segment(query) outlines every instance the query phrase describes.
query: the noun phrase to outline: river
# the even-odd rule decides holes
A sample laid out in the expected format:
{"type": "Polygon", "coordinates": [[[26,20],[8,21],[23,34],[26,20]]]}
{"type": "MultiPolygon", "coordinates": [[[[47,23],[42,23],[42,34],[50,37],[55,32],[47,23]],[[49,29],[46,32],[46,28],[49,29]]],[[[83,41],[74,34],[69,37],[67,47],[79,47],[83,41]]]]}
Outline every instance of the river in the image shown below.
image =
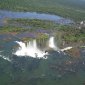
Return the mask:
{"type": "Polygon", "coordinates": [[[73,21],[69,19],[64,18],[57,15],[47,14],[43,13],[31,12],[16,12],[3,10],[0,10],[0,24],[2,25],[3,24],[3,20],[6,18],[15,19],[20,18],[24,19],[24,18],[28,19],[26,18],[30,19],[34,19],[47,20],[56,22],[60,24],[66,24],[73,23],[73,21]]]}

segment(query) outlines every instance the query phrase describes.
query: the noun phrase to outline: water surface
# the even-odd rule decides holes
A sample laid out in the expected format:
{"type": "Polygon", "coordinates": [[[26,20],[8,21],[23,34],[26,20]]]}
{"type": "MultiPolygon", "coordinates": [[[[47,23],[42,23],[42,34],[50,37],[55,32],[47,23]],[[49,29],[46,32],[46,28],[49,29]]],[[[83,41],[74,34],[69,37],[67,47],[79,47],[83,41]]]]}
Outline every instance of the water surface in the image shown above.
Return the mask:
{"type": "MultiPolygon", "coordinates": [[[[26,18],[31,19],[36,19],[45,20],[54,21],[61,24],[66,24],[73,23],[73,21],[69,19],[68,19],[55,15],[42,13],[32,12],[14,12],[10,11],[0,10],[0,18],[3,22],[3,19],[8,18],[14,18],[15,19],[20,18],[24,19],[24,18],[28,19],[26,18]]],[[[1,22],[1,21],[0,20],[0,22],[1,22]]]]}

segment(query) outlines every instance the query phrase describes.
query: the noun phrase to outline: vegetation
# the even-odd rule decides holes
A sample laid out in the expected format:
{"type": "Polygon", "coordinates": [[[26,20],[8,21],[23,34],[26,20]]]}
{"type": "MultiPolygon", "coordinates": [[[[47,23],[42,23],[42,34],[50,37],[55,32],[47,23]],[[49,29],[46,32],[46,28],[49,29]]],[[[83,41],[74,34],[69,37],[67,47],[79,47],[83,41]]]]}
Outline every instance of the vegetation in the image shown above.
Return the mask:
{"type": "Polygon", "coordinates": [[[8,27],[0,27],[0,34],[5,33],[10,33],[14,32],[18,33],[27,31],[27,29],[15,27],[8,26],[10,27],[6,26],[8,27]]]}
{"type": "Polygon", "coordinates": [[[56,23],[51,21],[47,21],[47,20],[39,20],[39,19],[10,19],[7,21],[8,22],[8,25],[12,25],[13,23],[16,23],[15,26],[18,24],[18,25],[22,25],[29,28],[30,30],[33,28],[35,29],[38,29],[38,28],[42,29],[43,28],[43,29],[53,29],[53,28],[56,28],[59,25],[56,23]],[[30,28],[31,28],[31,29],[30,28]]]}
{"type": "MultiPolygon", "coordinates": [[[[25,31],[27,33],[29,34],[27,34],[29,37],[30,32],[31,34],[30,38],[33,37],[31,38],[35,38],[35,37],[40,40],[45,39],[45,41],[48,37],[48,35],[47,34],[50,34],[50,33],[55,35],[58,40],[60,40],[59,43],[61,42],[61,44],[63,40],[64,41],[68,43],[77,43],[75,42],[80,43],[78,42],[84,43],[85,41],[85,29],[84,27],[80,29],[74,25],[63,25],[55,23],[56,22],[42,20],[32,19],[10,19],[12,20],[8,20],[7,23],[8,23],[7,26],[5,26],[0,28],[0,33],[11,33],[11,34],[13,33],[18,34],[22,34],[23,32],[23,36],[24,36],[25,31]],[[13,25],[11,24],[16,23],[13,25]],[[18,27],[17,25],[18,23],[18,27]],[[47,33],[46,35],[45,33],[46,33],[47,33]]],[[[24,40],[29,40],[28,37],[24,37],[23,37],[23,41],[24,40]]]]}
{"type": "Polygon", "coordinates": [[[13,1],[9,0],[0,0],[0,9],[8,10],[17,11],[31,11],[35,12],[33,11],[38,12],[42,12],[54,14],[59,15],[65,17],[67,17],[71,19],[77,20],[81,21],[79,20],[85,20],[85,4],[84,0],[42,0],[44,1],[40,0],[11,0],[13,1]]]}
{"type": "MultiPolygon", "coordinates": [[[[47,60],[41,59],[36,59],[29,57],[17,57],[17,56],[12,54],[14,47],[16,46],[14,41],[19,40],[27,41],[35,38],[37,39],[38,45],[39,46],[43,49],[45,45],[44,44],[48,38],[49,36],[49,34],[55,36],[56,40],[63,49],[63,40],[65,43],[65,47],[68,45],[74,46],[85,45],[85,27],[81,27],[81,29],[78,28],[78,26],[70,24],[71,25],[66,25],[58,24],[54,22],[44,20],[30,19],[8,19],[3,22],[7,23],[3,26],[0,26],[0,49],[2,52],[0,51],[0,85],[84,85],[85,83],[85,56],[84,50],[82,54],[81,56],[80,53],[80,49],[77,47],[69,51],[71,52],[73,57],[74,54],[77,58],[72,57],[68,55],[66,54],[60,53],[50,50],[49,51],[49,55],[47,60]],[[1,57],[3,56],[1,55],[11,58],[11,62],[9,62],[1,57]],[[2,38],[6,38],[4,39],[2,41],[2,38]],[[42,41],[42,46],[41,44],[42,41]],[[78,57],[79,55],[79,59],[78,57]]],[[[32,11],[49,13],[58,15],[76,20],[85,20],[85,2],[81,1],[82,0],[0,0],[0,9],[2,10],[21,11],[32,11]]],[[[80,46],[83,47],[83,48],[85,51],[84,46],[80,46]]],[[[0,15],[2,15],[1,12],[0,15]]]]}

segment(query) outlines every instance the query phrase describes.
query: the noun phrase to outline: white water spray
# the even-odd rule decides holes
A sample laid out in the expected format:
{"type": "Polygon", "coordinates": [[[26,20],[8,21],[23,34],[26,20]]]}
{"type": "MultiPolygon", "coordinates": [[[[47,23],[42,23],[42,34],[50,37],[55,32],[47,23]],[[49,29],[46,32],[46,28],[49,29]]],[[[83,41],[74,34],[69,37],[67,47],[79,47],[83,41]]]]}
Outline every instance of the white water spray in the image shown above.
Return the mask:
{"type": "Polygon", "coordinates": [[[3,59],[8,61],[11,62],[11,60],[9,58],[2,55],[0,55],[1,59],[2,57],[3,59]]]}
{"type": "MultiPolygon", "coordinates": [[[[9,57],[6,57],[2,55],[0,55],[1,59],[2,57],[3,59],[8,61],[11,62],[11,58],[10,60],[9,57]]],[[[3,51],[0,51],[1,54],[3,51]]]]}
{"type": "Polygon", "coordinates": [[[37,47],[37,43],[36,40],[32,40],[34,41],[29,41],[29,44],[28,42],[26,46],[26,44],[22,42],[16,41],[17,45],[18,43],[20,47],[18,49],[15,53],[12,53],[18,56],[29,56],[35,58],[42,58],[47,59],[46,53],[42,51],[37,47]]]}
{"type": "Polygon", "coordinates": [[[49,42],[49,47],[57,51],[60,49],[55,45],[54,37],[52,37],[54,36],[50,37],[49,42]]]}
{"type": "MultiPolygon", "coordinates": [[[[45,53],[45,50],[43,51],[38,48],[36,40],[31,41],[27,42],[27,44],[23,42],[19,41],[16,41],[17,45],[18,43],[20,47],[18,47],[17,51],[13,53],[14,55],[21,56],[27,56],[35,58],[39,58],[40,60],[40,58],[47,59],[48,52],[45,53]]],[[[61,49],[57,47],[59,46],[55,45],[54,37],[53,36],[49,38],[49,40],[48,44],[49,42],[48,47],[51,48],[56,51],[60,53],[60,52],[64,52],[64,51],[72,49],[72,47],[68,47],[61,49]]]]}
{"type": "Polygon", "coordinates": [[[72,49],[74,47],[68,47],[61,49],[62,52],[68,50],[72,49]]]}
{"type": "Polygon", "coordinates": [[[55,44],[54,38],[55,39],[52,35],[52,37],[50,37],[49,42],[49,47],[59,52],[60,54],[60,52],[64,52],[64,51],[72,49],[74,47],[66,47],[62,49],[61,49],[56,45],[55,44]]]}

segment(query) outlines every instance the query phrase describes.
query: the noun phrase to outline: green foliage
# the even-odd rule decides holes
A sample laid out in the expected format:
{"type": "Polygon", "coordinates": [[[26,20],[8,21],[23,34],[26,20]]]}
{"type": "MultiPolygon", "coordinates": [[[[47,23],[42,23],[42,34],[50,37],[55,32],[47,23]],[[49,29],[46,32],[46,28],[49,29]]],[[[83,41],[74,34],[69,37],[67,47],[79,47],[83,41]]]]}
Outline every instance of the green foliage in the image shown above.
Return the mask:
{"type": "Polygon", "coordinates": [[[23,28],[14,27],[8,26],[6,27],[0,27],[0,33],[5,33],[10,32],[10,33],[14,32],[18,33],[27,31],[27,29],[23,28]]]}
{"type": "MultiPolygon", "coordinates": [[[[38,28],[43,29],[41,28],[46,29],[51,29],[57,26],[57,24],[51,21],[42,20],[34,19],[12,19],[7,21],[9,22],[7,23],[11,24],[15,23],[22,25],[21,24],[26,27],[27,25],[29,29],[30,28],[33,29],[31,28],[37,29],[38,28]]],[[[15,24],[15,25],[16,25],[17,24],[15,24]]]]}
{"type": "MultiPolygon", "coordinates": [[[[0,33],[8,33],[6,32],[13,33],[11,32],[20,33],[26,32],[30,33],[28,32],[35,33],[36,33],[37,37],[36,37],[39,42],[39,43],[43,41],[43,42],[48,38],[48,34],[47,36],[44,32],[43,34],[43,30],[46,31],[48,31],[52,33],[56,36],[59,41],[59,43],[62,43],[62,40],[65,40],[67,42],[83,42],[84,44],[85,40],[85,30],[84,28],[80,29],[79,30],[76,26],[72,25],[62,25],[55,23],[51,21],[42,20],[34,19],[10,19],[12,20],[7,20],[7,24],[8,22],[7,26],[1,27],[0,29],[0,33]],[[41,33],[40,33],[36,31],[41,30],[41,33]],[[13,23],[17,23],[16,24],[12,26],[13,23]],[[19,25],[21,27],[18,27],[19,25]],[[18,26],[17,25],[18,23],[18,26]]],[[[27,37],[25,37],[21,40],[25,40],[26,41],[30,39],[27,37]]]]}
{"type": "Polygon", "coordinates": [[[17,11],[29,11],[42,12],[54,14],[60,15],[61,16],[70,18],[76,20],[85,20],[85,2],[82,1],[84,0],[80,1],[82,0],[42,0],[44,1],[40,0],[0,0],[0,9],[8,10],[17,11]]]}

